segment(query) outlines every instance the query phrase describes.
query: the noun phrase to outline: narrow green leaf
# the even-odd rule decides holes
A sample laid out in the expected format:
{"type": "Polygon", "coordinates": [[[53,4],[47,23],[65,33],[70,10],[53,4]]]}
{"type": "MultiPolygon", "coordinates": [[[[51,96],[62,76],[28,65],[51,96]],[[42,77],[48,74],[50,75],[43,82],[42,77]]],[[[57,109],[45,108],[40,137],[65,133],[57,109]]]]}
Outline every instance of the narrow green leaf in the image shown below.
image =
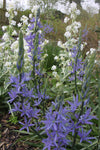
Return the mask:
{"type": "Polygon", "coordinates": [[[84,148],[80,149],[81,150],[88,150],[86,149],[93,147],[94,146],[99,142],[97,140],[88,146],[84,148]]]}

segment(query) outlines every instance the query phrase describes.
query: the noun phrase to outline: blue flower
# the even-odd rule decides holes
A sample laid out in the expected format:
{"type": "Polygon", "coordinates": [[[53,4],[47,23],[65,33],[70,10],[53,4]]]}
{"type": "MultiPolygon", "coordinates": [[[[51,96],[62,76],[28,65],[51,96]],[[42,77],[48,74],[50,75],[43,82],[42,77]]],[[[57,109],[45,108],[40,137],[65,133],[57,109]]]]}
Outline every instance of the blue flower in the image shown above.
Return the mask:
{"type": "Polygon", "coordinates": [[[30,99],[32,98],[36,98],[34,94],[33,96],[33,88],[29,91],[27,87],[23,87],[22,92],[22,96],[26,98],[26,97],[30,99]]]}
{"type": "Polygon", "coordinates": [[[81,101],[80,103],[78,99],[78,93],[75,98],[74,94],[73,97],[73,102],[67,101],[70,106],[69,109],[70,107],[71,112],[77,111],[75,110],[81,105],[81,101]]]}
{"type": "MultiPolygon", "coordinates": [[[[55,121],[56,115],[57,114],[53,113],[52,114],[48,112],[47,114],[46,112],[46,116],[45,116],[47,120],[41,121],[42,122],[46,125],[45,126],[44,128],[47,130],[51,130],[50,129],[54,128],[54,130],[57,130],[57,125],[58,121],[56,119],[55,121]]],[[[51,111],[52,111],[52,110],[51,109],[51,111]]]]}
{"type": "Polygon", "coordinates": [[[96,116],[92,116],[91,113],[91,109],[87,109],[85,113],[86,114],[81,115],[79,121],[79,123],[84,124],[92,124],[90,125],[94,124],[90,121],[93,119],[97,119],[96,116]]]}
{"type": "Polygon", "coordinates": [[[26,115],[26,116],[30,118],[30,115],[29,114],[31,110],[30,103],[27,101],[22,104],[22,109],[20,110],[21,114],[21,117],[26,115]]]}
{"type": "Polygon", "coordinates": [[[41,121],[45,126],[40,129],[45,129],[45,131],[48,137],[46,138],[48,139],[44,139],[43,142],[45,145],[44,149],[48,148],[49,150],[50,148],[50,147],[54,147],[56,150],[56,148],[59,149],[64,149],[64,147],[65,147],[69,144],[70,140],[68,139],[67,138],[68,133],[71,132],[70,125],[69,127],[69,122],[70,118],[69,120],[67,116],[67,110],[65,106],[65,109],[61,103],[60,106],[56,103],[53,102],[51,107],[50,107],[48,112],[47,112],[45,117],[46,119],[42,121],[41,121]],[[48,146],[47,143],[50,142],[49,147],[48,146]]]}
{"type": "Polygon", "coordinates": [[[44,32],[47,33],[51,33],[49,32],[53,31],[53,27],[47,24],[45,24],[44,27],[44,32]]]}
{"type": "Polygon", "coordinates": [[[8,93],[10,97],[10,100],[7,101],[11,103],[18,97],[18,92],[16,90],[12,90],[9,92],[8,93]]]}
{"type": "Polygon", "coordinates": [[[46,149],[51,150],[51,147],[54,146],[54,145],[51,140],[52,139],[46,138],[48,139],[43,139],[42,141],[45,145],[43,149],[44,150],[46,149]]]}
{"type": "Polygon", "coordinates": [[[30,126],[34,126],[35,125],[30,123],[31,119],[29,119],[29,122],[25,116],[24,119],[25,123],[19,122],[22,126],[23,124],[23,127],[19,130],[24,130],[26,127],[27,131],[28,132],[29,132],[29,128],[30,126]]]}
{"type": "Polygon", "coordinates": [[[72,54],[73,61],[71,61],[70,66],[72,67],[72,71],[70,71],[71,75],[71,77],[69,77],[70,82],[71,81],[75,80],[75,78],[79,79],[81,82],[83,80],[84,72],[85,74],[84,69],[84,65],[83,67],[84,61],[83,63],[82,58],[80,58],[79,48],[74,46],[71,50],[71,54],[72,54]]]}
{"type": "Polygon", "coordinates": [[[16,112],[20,111],[21,103],[20,102],[16,102],[15,104],[14,102],[14,108],[10,110],[14,111],[12,112],[16,112]]]}
{"type": "Polygon", "coordinates": [[[91,139],[95,139],[95,137],[88,137],[89,133],[90,135],[91,129],[87,132],[83,130],[83,129],[82,127],[81,131],[78,132],[78,136],[79,135],[81,139],[80,138],[80,143],[83,141],[88,141],[86,142],[92,143],[92,142],[88,140],[91,139]]]}

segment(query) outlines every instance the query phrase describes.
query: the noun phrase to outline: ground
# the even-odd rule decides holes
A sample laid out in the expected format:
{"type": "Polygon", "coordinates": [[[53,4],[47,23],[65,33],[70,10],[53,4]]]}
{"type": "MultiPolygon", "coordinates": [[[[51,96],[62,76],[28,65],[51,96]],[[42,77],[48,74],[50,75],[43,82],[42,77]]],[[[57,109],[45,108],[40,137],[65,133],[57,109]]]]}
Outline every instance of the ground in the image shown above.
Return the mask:
{"type": "Polygon", "coordinates": [[[14,131],[15,130],[17,129],[18,131],[19,127],[18,125],[12,125],[9,121],[8,123],[9,117],[9,115],[7,114],[4,115],[0,114],[0,150],[35,150],[35,149],[27,145],[20,142],[16,143],[15,144],[16,140],[20,137],[20,134],[14,131]]]}

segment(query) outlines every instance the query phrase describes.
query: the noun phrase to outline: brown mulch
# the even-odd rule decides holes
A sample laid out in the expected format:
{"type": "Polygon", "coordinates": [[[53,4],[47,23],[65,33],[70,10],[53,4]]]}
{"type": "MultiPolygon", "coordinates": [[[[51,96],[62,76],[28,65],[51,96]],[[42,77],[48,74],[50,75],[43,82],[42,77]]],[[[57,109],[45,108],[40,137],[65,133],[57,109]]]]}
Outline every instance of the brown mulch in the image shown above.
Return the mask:
{"type": "Polygon", "coordinates": [[[29,145],[24,144],[20,142],[16,143],[16,140],[20,137],[20,133],[13,131],[17,129],[18,131],[19,127],[18,125],[12,125],[9,121],[8,123],[9,117],[9,115],[8,114],[4,115],[0,114],[0,150],[35,150],[34,148],[30,147],[29,146],[29,145]]]}

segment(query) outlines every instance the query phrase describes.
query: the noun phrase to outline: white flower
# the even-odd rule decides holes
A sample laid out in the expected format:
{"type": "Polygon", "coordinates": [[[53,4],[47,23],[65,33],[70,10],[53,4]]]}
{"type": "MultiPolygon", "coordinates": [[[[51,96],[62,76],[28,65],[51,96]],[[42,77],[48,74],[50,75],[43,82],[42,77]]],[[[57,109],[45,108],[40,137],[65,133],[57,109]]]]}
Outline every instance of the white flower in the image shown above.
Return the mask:
{"type": "Polygon", "coordinates": [[[70,19],[75,19],[76,18],[75,14],[72,13],[70,17],[72,18],[70,19]]]}
{"type": "Polygon", "coordinates": [[[28,17],[24,15],[23,15],[20,20],[24,23],[27,24],[28,24],[28,17]]]}
{"type": "Polygon", "coordinates": [[[18,54],[19,49],[17,48],[18,49],[14,49],[14,53],[18,54]]]}
{"type": "Polygon", "coordinates": [[[46,57],[49,55],[46,53],[45,56],[46,57]]]}
{"type": "Polygon", "coordinates": [[[75,11],[76,15],[80,15],[80,10],[77,10],[75,11]]]}
{"type": "Polygon", "coordinates": [[[20,27],[22,26],[22,23],[18,23],[17,26],[20,27]]]}
{"type": "Polygon", "coordinates": [[[69,1],[68,1],[65,6],[65,9],[64,14],[65,12],[68,16],[71,12],[71,10],[69,1]]]}
{"type": "Polygon", "coordinates": [[[44,58],[48,57],[48,56],[47,52],[44,56],[44,58]]]}
{"type": "Polygon", "coordinates": [[[7,28],[7,26],[2,26],[2,30],[5,31],[7,28]]]}
{"type": "Polygon", "coordinates": [[[11,66],[11,62],[6,62],[4,66],[8,67],[11,66]]]}
{"type": "Polygon", "coordinates": [[[31,14],[29,14],[29,18],[32,18],[33,15],[31,14]]]}
{"type": "Polygon", "coordinates": [[[18,49],[18,43],[19,43],[17,39],[16,41],[12,43],[11,48],[11,50],[15,51],[13,50],[18,49]]]}
{"type": "Polygon", "coordinates": [[[15,26],[16,25],[16,21],[12,20],[11,21],[11,25],[15,26]]]}
{"type": "Polygon", "coordinates": [[[45,45],[45,42],[41,43],[41,47],[42,49],[45,45]]]}
{"type": "Polygon", "coordinates": [[[31,9],[32,13],[34,13],[38,10],[36,9],[39,9],[39,7],[40,6],[37,5],[33,6],[32,11],[31,9]]]}
{"type": "Polygon", "coordinates": [[[17,42],[19,39],[19,37],[17,37],[17,42]]]}
{"type": "Polygon", "coordinates": [[[76,43],[77,41],[77,39],[73,38],[72,37],[70,41],[72,42],[70,43],[76,43]]]}
{"type": "Polygon", "coordinates": [[[71,8],[68,8],[66,12],[67,15],[70,15],[71,13],[71,8]]]}
{"type": "Polygon", "coordinates": [[[96,50],[94,48],[90,48],[90,53],[93,54],[96,50]]]}
{"type": "Polygon", "coordinates": [[[54,60],[58,60],[58,56],[56,56],[55,55],[54,60]]]}
{"type": "Polygon", "coordinates": [[[67,60],[66,62],[69,67],[70,64],[70,60],[67,60]]]}
{"type": "Polygon", "coordinates": [[[71,37],[71,33],[68,31],[66,32],[65,32],[64,36],[68,38],[71,37]]]}
{"type": "Polygon", "coordinates": [[[69,18],[67,17],[64,18],[64,23],[67,23],[69,20],[69,18]]]}
{"type": "Polygon", "coordinates": [[[8,12],[6,12],[5,15],[7,17],[9,17],[10,16],[8,12]]]}
{"type": "Polygon", "coordinates": [[[58,82],[56,83],[56,87],[58,87],[62,85],[60,84],[62,83],[58,82]]]}
{"type": "Polygon", "coordinates": [[[73,28],[80,28],[81,27],[81,23],[76,21],[74,21],[72,25],[75,27],[73,28]]]}
{"type": "Polygon", "coordinates": [[[0,43],[0,48],[4,48],[5,44],[5,42],[1,42],[3,43],[0,43]]]}
{"type": "Polygon", "coordinates": [[[27,30],[28,29],[29,29],[30,26],[31,28],[31,23],[29,23],[28,26],[27,30]]]}
{"type": "Polygon", "coordinates": [[[12,33],[12,36],[16,36],[17,34],[18,33],[14,30],[12,33]]]}
{"type": "Polygon", "coordinates": [[[70,25],[66,27],[66,31],[70,31],[72,27],[70,26],[72,25],[70,25]]]}
{"type": "Polygon", "coordinates": [[[53,71],[52,73],[54,77],[57,77],[57,72],[53,71]]]}
{"type": "Polygon", "coordinates": [[[54,64],[51,69],[52,70],[56,70],[56,66],[54,64]]]}
{"type": "Polygon", "coordinates": [[[70,8],[73,10],[77,9],[77,4],[74,2],[73,1],[70,5],[70,8]]]}
{"type": "Polygon", "coordinates": [[[69,45],[67,41],[62,45],[66,48],[68,48],[69,45]]]}
{"type": "Polygon", "coordinates": [[[44,43],[45,41],[45,44],[49,43],[49,40],[45,39],[44,43]]]}
{"type": "Polygon", "coordinates": [[[8,10],[14,9],[15,5],[14,1],[11,1],[8,6],[7,10],[10,11],[8,10]]]}
{"type": "Polygon", "coordinates": [[[16,61],[15,62],[14,60],[13,65],[16,65],[16,61]]]}
{"type": "Polygon", "coordinates": [[[89,1],[85,1],[82,5],[82,8],[92,15],[95,14],[99,13],[99,7],[97,3],[94,2],[96,1],[90,0],[89,1]]]}
{"type": "Polygon", "coordinates": [[[77,22],[78,29],[79,28],[81,27],[81,23],[79,22],[77,22]]]}
{"type": "Polygon", "coordinates": [[[84,46],[88,45],[87,44],[87,42],[83,42],[84,46]]]}
{"type": "Polygon", "coordinates": [[[63,61],[64,59],[64,57],[62,55],[60,59],[63,61]]]}
{"type": "Polygon", "coordinates": [[[72,33],[78,33],[78,27],[76,26],[74,26],[72,31],[74,32],[72,33]]]}
{"type": "Polygon", "coordinates": [[[81,43],[80,50],[82,51],[84,47],[83,43],[82,45],[81,43]]]}
{"type": "Polygon", "coordinates": [[[94,63],[97,63],[97,60],[95,60],[94,63]]]}
{"type": "Polygon", "coordinates": [[[2,53],[0,51],[0,58],[2,58],[2,53]]]}
{"type": "Polygon", "coordinates": [[[45,41],[41,43],[41,44],[42,49],[45,45],[49,43],[49,40],[45,39],[45,41]]]}
{"type": "Polygon", "coordinates": [[[62,47],[62,42],[60,41],[58,41],[57,45],[60,47],[62,47]]]}
{"type": "Polygon", "coordinates": [[[17,16],[17,11],[14,11],[15,16],[17,16]]]}
{"type": "Polygon", "coordinates": [[[37,31],[41,34],[43,32],[40,30],[37,31]]]}
{"type": "Polygon", "coordinates": [[[2,38],[4,41],[8,41],[9,40],[9,36],[7,32],[5,33],[4,34],[2,38]]]}
{"type": "Polygon", "coordinates": [[[23,23],[27,25],[28,25],[28,21],[26,20],[24,20],[23,23]]]}
{"type": "Polygon", "coordinates": [[[73,53],[69,52],[69,57],[73,55],[71,54],[73,53]]]}
{"type": "Polygon", "coordinates": [[[27,50],[30,48],[28,46],[24,44],[24,49],[27,50]]]}
{"type": "Polygon", "coordinates": [[[87,56],[89,53],[89,51],[87,51],[86,54],[87,56]]]}

